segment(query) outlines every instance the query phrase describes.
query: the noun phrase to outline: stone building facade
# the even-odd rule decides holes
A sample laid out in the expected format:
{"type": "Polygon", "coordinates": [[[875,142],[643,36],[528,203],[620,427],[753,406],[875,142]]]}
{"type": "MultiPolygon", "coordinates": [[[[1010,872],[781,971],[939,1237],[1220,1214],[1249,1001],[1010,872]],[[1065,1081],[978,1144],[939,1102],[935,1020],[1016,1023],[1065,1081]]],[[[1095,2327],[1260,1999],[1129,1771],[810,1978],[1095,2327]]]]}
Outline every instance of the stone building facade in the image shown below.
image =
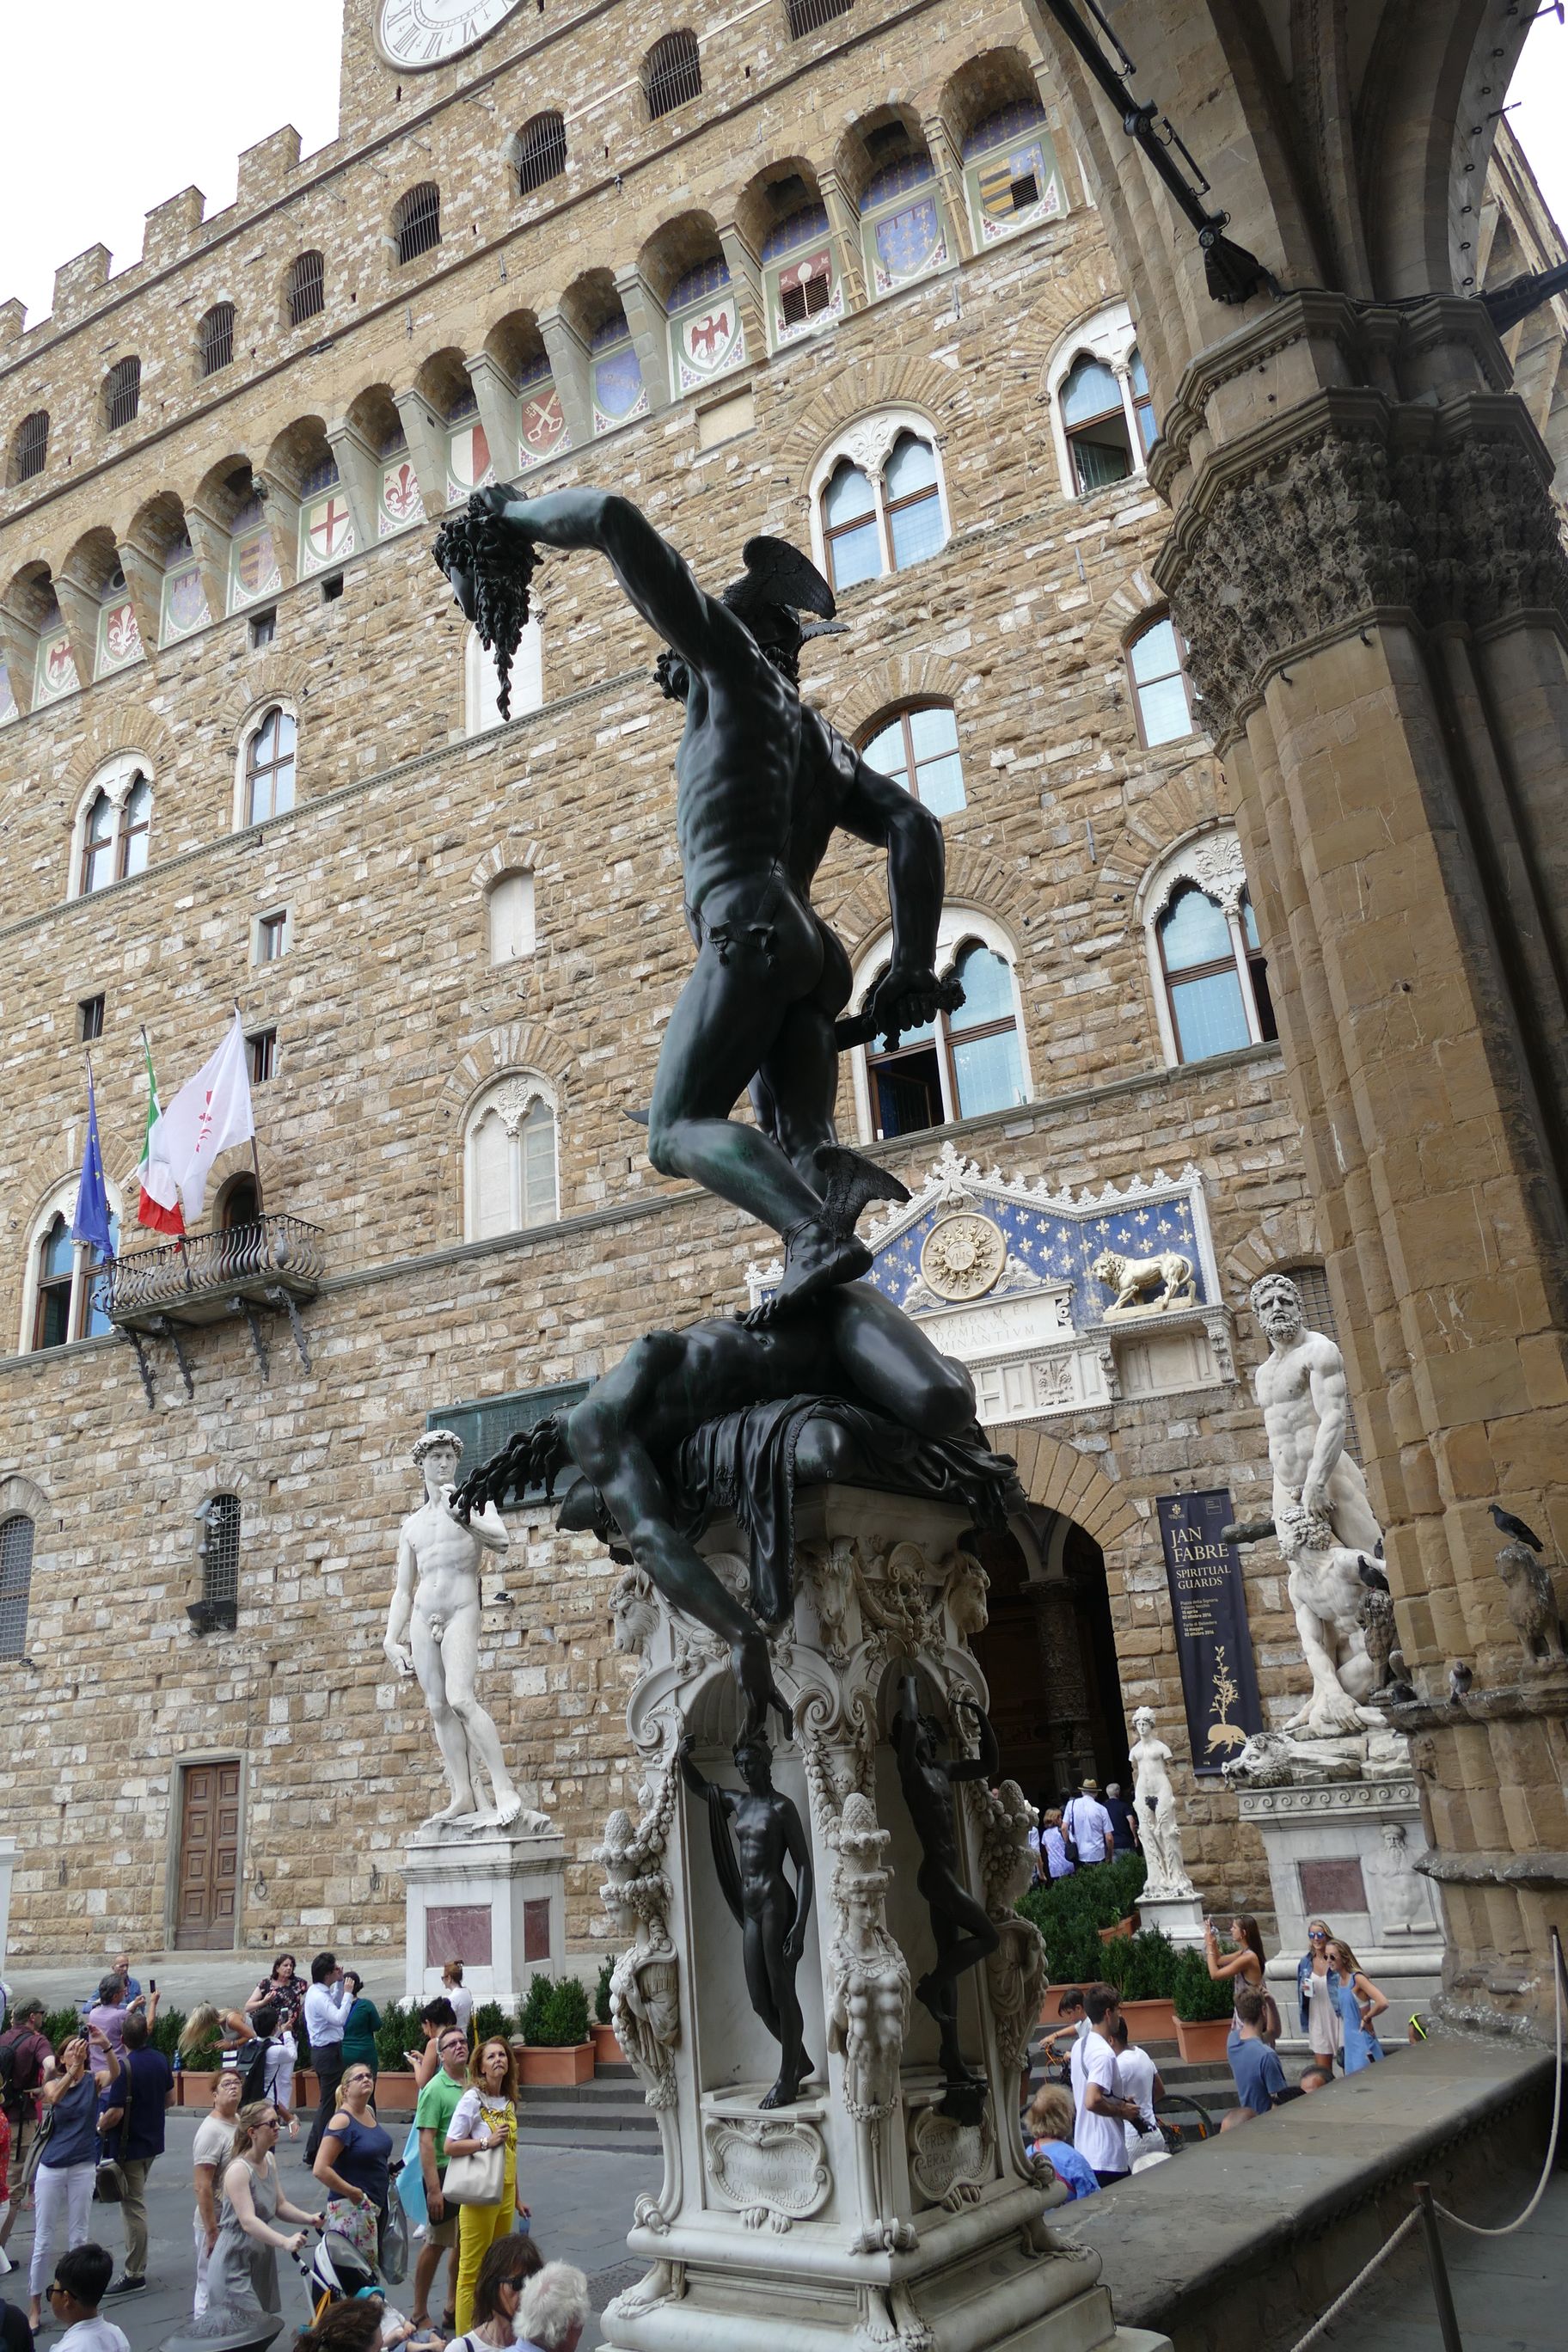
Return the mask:
{"type": "MultiPolygon", "coordinates": [[[[717,588],[754,530],[794,537],[835,573],[848,634],[810,646],[805,691],[942,812],[949,853],[943,956],[969,967],[973,1021],[886,1066],[846,1057],[840,1118],[912,1186],[983,1213],[982,1180],[1136,1217],[1143,1202],[1187,1201],[1195,1296],[1157,1349],[1104,1326],[1105,1293],[1079,1281],[1058,1349],[974,1349],[993,1437],[1017,1456],[1033,1516],[994,1559],[989,1670],[1008,1765],[1037,1787],[1125,1764],[1126,1718],[1147,1701],[1181,1762],[1191,1868],[1213,1906],[1266,1907],[1261,1851],[1213,1778],[1194,1779],[1155,1498],[1222,1487],[1244,1515],[1266,1494],[1246,1286],[1267,1265],[1299,1268],[1324,1313],[1323,1256],[1232,807],[1151,567],[1165,522],[1143,463],[1160,425],[1099,211],[1023,6],[763,0],[694,42],[672,5],[469,9],[469,45],[446,55],[437,12],[348,0],[340,139],[309,159],[284,131],[242,157],[236,205],[208,220],[194,190],[150,215],[142,261],[110,278],[101,247],[61,269],[48,320],[0,308],[0,796],[9,846],[0,893],[6,990],[0,1390],[0,1831],[18,1838],[11,1948],[23,1958],[115,1945],[401,1944],[400,1844],[434,1802],[435,1759],[422,1707],[391,1679],[380,1648],[399,1517],[418,1498],[407,1448],[433,1418],[480,1440],[610,1364],[638,1330],[741,1304],[765,1234],[648,1168],[634,1125],[689,955],[673,835],[675,713],[652,683],[654,645],[594,560],[549,561],[503,725],[489,672],[428,558],[435,520],[479,478],[624,488],[717,588]],[[150,1040],[164,1098],[215,1047],[237,999],[253,1056],[263,1234],[289,1238],[292,1282],[251,1278],[257,1181],[237,1155],[186,1252],[128,1272],[150,1040]],[[124,1241],[111,1323],[67,1233],[83,1142],[85,1043],[124,1241]]],[[[570,1939],[585,1946],[598,1918],[588,1845],[628,1789],[606,1556],[524,1505],[485,1614],[488,1692],[515,1763],[567,1835],[570,1939]]],[[[884,878],[848,842],[832,854],[817,897],[868,986],[888,932],[884,878]]],[[[1246,1561],[1248,1626],[1265,1716],[1284,1714],[1300,1658],[1277,1556],[1246,1561]]],[[[1488,180],[1488,235],[1531,267],[1553,233],[1516,149],[1488,180]]],[[[1529,330],[1542,431],[1561,432],[1561,319],[1529,330]]]]}

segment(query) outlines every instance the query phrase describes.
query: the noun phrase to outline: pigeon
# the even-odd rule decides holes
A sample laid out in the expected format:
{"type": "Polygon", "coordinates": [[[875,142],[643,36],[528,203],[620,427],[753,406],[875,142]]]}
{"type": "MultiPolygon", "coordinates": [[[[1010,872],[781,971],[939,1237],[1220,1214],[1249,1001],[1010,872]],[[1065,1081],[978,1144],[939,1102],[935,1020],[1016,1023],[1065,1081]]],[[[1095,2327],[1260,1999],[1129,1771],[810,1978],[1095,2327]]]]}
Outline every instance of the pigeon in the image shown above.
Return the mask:
{"type": "Polygon", "coordinates": [[[1542,1540],[1529,1525],[1514,1515],[1494,1504],[1489,1507],[1496,1528],[1504,1534],[1528,1546],[1531,1550],[1539,1553],[1543,1549],[1542,1540]]]}
{"type": "Polygon", "coordinates": [[[1391,1589],[1386,1573],[1364,1554],[1358,1554],[1357,1560],[1358,1575],[1363,1584],[1371,1590],[1388,1594],[1391,1589]]]}
{"type": "Polygon", "coordinates": [[[1468,1693],[1474,1681],[1472,1669],[1464,1661],[1455,1661],[1451,1665],[1449,1675],[1449,1702],[1458,1706],[1468,1693]]]}

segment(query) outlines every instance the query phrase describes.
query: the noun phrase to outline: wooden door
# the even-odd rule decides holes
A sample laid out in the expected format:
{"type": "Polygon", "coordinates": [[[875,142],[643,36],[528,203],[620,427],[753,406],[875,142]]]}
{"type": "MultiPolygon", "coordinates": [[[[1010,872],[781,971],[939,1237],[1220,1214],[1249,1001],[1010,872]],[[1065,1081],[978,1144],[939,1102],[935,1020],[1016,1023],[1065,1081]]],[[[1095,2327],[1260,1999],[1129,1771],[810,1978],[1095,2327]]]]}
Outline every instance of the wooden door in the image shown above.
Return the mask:
{"type": "Polygon", "coordinates": [[[174,1941],[177,1949],[232,1949],[236,1937],[240,1813],[240,1764],[234,1760],[189,1765],[183,1773],[179,1853],[179,1875],[174,1941]]]}

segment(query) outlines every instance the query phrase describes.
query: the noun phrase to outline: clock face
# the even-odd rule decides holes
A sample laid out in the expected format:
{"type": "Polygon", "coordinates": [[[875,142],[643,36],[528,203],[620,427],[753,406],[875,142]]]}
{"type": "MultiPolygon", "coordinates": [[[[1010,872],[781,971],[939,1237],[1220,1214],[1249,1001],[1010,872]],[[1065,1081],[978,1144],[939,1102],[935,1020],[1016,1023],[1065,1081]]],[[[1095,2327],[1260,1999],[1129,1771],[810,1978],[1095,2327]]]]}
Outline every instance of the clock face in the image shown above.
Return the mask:
{"type": "Polygon", "coordinates": [[[440,64],[482,40],[518,4],[518,0],[381,0],[378,31],[380,45],[386,57],[398,66],[416,70],[440,64]]]}

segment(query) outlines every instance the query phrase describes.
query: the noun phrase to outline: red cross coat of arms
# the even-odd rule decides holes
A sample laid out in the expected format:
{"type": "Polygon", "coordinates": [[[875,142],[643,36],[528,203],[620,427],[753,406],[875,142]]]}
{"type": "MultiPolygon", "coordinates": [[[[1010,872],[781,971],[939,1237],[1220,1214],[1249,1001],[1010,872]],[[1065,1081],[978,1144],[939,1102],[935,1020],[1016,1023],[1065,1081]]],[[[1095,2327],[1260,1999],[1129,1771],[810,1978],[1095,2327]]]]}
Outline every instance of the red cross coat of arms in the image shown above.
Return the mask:
{"type": "Polygon", "coordinates": [[[345,498],[334,491],[310,509],[306,530],[308,551],[314,564],[322,564],[346,556],[353,551],[353,533],[351,509],[345,498]]]}

